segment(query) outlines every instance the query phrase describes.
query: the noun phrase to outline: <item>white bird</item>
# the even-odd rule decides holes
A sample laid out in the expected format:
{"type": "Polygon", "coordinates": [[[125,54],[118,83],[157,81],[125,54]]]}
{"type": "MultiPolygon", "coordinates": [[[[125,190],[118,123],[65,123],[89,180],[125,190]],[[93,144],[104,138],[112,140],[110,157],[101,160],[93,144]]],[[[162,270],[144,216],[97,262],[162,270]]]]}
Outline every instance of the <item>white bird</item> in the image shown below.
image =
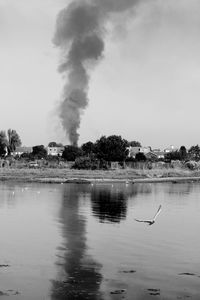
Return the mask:
{"type": "Polygon", "coordinates": [[[157,217],[160,213],[161,211],[161,205],[160,205],[155,215],[152,220],[142,220],[134,219],[138,222],[141,222],[148,223],[148,225],[153,225],[154,224],[157,217]]]}

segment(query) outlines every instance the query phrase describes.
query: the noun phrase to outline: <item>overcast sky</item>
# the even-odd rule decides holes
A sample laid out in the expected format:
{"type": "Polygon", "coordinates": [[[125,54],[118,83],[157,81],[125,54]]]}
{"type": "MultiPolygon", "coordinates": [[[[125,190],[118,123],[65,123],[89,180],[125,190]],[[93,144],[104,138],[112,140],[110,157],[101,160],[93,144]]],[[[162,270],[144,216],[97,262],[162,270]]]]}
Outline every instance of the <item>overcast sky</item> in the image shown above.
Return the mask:
{"type": "MultiPolygon", "coordinates": [[[[142,2],[132,14],[115,16],[107,25],[104,56],[97,66],[90,71],[89,104],[82,116],[79,144],[89,141],[94,141],[102,135],[117,134],[129,140],[139,140],[143,145],[163,148],[170,145],[179,146],[184,145],[188,147],[200,143],[200,17],[200,0],[150,0],[142,2]]],[[[62,76],[57,71],[59,60],[59,50],[53,45],[52,40],[55,30],[56,17],[59,11],[71,1],[57,0],[0,0],[0,44],[1,48],[0,63],[0,99],[1,107],[0,130],[15,129],[19,134],[24,145],[30,146],[40,144],[46,145],[51,141],[68,143],[56,116],[56,106],[61,96],[63,84],[62,76]]]]}

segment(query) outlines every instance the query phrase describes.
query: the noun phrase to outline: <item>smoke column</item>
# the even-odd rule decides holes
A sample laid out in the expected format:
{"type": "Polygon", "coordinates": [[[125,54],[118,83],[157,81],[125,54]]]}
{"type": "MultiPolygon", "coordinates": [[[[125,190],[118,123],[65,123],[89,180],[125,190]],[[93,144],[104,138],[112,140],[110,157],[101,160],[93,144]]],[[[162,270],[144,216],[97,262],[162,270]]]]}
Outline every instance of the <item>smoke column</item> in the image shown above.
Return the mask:
{"type": "Polygon", "coordinates": [[[145,0],[82,0],[78,1],[75,0],[60,12],[57,18],[56,31],[53,41],[56,46],[60,48],[62,57],[59,67],[59,71],[65,75],[66,81],[63,91],[62,100],[59,109],[59,115],[62,125],[71,144],[76,145],[79,137],[78,130],[80,126],[81,114],[88,105],[88,99],[89,75],[88,73],[90,66],[94,66],[102,57],[104,49],[104,44],[105,24],[112,13],[121,13],[135,6],[140,2],[145,0]]]}

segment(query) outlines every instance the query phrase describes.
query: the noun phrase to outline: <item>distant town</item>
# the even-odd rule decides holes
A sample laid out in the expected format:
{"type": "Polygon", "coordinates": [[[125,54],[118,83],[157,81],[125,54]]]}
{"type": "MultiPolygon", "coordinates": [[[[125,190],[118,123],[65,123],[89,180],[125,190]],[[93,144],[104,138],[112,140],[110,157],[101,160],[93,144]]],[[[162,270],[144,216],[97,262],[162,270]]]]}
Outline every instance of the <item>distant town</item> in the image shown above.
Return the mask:
{"type": "Polygon", "coordinates": [[[199,145],[192,146],[188,149],[183,145],[179,148],[174,147],[172,145],[163,149],[153,149],[149,146],[142,146],[140,142],[136,141],[128,141],[117,135],[103,136],[95,142],[88,141],[79,147],[76,145],[63,145],[62,143],[50,142],[47,146],[41,145],[37,145],[30,147],[21,146],[22,142],[18,134],[15,130],[10,129],[6,132],[4,131],[0,131],[0,145],[1,167],[5,165],[13,164],[14,161],[25,162],[31,167],[37,167],[44,164],[45,161],[48,166],[58,164],[62,164],[62,162],[71,162],[71,167],[79,169],[105,169],[112,168],[137,167],[139,162],[139,164],[151,169],[155,163],[162,165],[169,164],[181,164],[188,168],[193,169],[197,168],[200,160],[200,149],[199,145]]]}

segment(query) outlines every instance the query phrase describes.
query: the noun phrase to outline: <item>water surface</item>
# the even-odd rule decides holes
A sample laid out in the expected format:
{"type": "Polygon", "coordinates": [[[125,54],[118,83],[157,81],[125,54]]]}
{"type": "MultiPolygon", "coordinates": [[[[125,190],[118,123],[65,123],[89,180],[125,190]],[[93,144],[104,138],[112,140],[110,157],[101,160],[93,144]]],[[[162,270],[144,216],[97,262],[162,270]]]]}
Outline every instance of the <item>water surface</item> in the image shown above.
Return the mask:
{"type": "Polygon", "coordinates": [[[200,184],[190,183],[121,184],[25,184],[0,183],[0,295],[2,299],[38,300],[87,299],[91,300],[134,299],[200,299],[200,240],[199,236],[200,220],[200,184]],[[133,218],[150,219],[154,214],[161,203],[162,211],[152,226],[136,222],[133,218]]]}

